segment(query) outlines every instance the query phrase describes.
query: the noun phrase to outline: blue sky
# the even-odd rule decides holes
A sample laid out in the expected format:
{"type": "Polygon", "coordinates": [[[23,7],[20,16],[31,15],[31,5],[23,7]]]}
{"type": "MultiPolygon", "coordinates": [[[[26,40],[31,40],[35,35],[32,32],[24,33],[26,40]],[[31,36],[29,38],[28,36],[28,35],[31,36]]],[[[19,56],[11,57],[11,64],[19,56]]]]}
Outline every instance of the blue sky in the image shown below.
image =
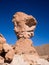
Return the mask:
{"type": "Polygon", "coordinates": [[[1,32],[6,39],[7,41],[7,43],[12,44],[14,44],[17,40],[17,38],[13,30],[14,28],[14,24],[13,26],[12,19],[14,13],[15,15],[15,12],[21,11],[22,12],[26,12],[24,13],[32,15],[36,18],[37,22],[37,25],[35,30],[35,34],[34,37],[31,38],[33,42],[34,45],[36,46],[44,44],[48,44],[49,42],[49,0],[0,0],[0,34],[1,32]]]}

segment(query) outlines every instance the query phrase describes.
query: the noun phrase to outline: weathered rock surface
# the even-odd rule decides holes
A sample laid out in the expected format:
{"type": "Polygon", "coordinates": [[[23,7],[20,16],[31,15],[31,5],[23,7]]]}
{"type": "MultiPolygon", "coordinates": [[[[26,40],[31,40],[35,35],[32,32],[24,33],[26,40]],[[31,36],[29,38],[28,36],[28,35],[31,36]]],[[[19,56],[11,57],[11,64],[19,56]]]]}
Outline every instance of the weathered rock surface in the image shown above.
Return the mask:
{"type": "Polygon", "coordinates": [[[33,16],[25,14],[26,13],[21,12],[17,12],[17,14],[16,12],[14,16],[13,14],[13,20],[12,20],[14,23],[14,30],[16,34],[18,37],[19,38],[29,38],[33,36],[34,36],[34,30],[36,26],[36,22],[37,23],[35,18],[33,16]]]}
{"type": "Polygon", "coordinates": [[[7,44],[3,44],[3,48],[5,52],[11,51],[12,49],[12,48],[9,44],[5,43],[7,44]]]}
{"type": "Polygon", "coordinates": [[[15,49],[15,53],[18,54],[30,54],[38,56],[38,54],[35,49],[32,45],[32,43],[31,39],[27,39],[21,38],[16,42],[14,49],[15,49]]]}
{"type": "Polygon", "coordinates": [[[10,61],[9,62],[13,60],[14,54],[14,50],[13,49],[11,50],[7,53],[6,53],[5,57],[6,61],[10,61]]]}
{"type": "Polygon", "coordinates": [[[31,55],[25,54],[27,55],[21,54],[23,55],[15,55],[13,59],[13,60],[10,65],[49,65],[49,62],[46,60],[38,58],[37,56],[31,55]]]}
{"type": "Polygon", "coordinates": [[[5,56],[5,60],[8,62],[11,62],[15,53],[14,52],[13,48],[9,45],[7,43],[5,46],[5,43],[3,47],[5,54],[6,52],[5,56]]]}
{"type": "Polygon", "coordinates": [[[4,38],[2,34],[0,34],[0,61],[1,63],[5,61],[5,60],[9,62],[10,61],[12,60],[14,55],[14,51],[12,47],[11,45],[10,47],[10,45],[6,43],[6,39],[4,38]]]}

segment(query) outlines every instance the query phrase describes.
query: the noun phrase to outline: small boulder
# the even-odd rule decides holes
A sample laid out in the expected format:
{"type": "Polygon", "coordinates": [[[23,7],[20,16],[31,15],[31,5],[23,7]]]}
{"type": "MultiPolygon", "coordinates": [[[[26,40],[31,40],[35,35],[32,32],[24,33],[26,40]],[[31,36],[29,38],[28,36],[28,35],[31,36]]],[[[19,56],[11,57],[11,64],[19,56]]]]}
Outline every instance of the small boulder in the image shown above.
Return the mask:
{"type": "Polygon", "coordinates": [[[12,48],[9,44],[3,44],[3,48],[5,52],[7,52],[13,49],[12,48]]]}
{"type": "Polygon", "coordinates": [[[2,63],[4,63],[4,58],[0,56],[0,63],[4,64],[2,63]]]}
{"type": "Polygon", "coordinates": [[[7,53],[6,53],[5,57],[6,61],[11,62],[13,58],[14,54],[14,50],[11,50],[7,53]]]}

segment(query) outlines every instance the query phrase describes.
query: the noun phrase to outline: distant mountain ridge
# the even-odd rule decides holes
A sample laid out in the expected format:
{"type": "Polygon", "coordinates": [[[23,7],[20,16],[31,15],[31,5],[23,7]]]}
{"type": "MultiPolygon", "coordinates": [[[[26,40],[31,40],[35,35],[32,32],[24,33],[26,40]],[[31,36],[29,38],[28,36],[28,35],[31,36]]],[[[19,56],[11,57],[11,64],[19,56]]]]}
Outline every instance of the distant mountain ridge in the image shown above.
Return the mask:
{"type": "Polygon", "coordinates": [[[37,46],[35,48],[40,56],[47,55],[49,55],[49,44],[43,44],[45,45],[37,46]]]}

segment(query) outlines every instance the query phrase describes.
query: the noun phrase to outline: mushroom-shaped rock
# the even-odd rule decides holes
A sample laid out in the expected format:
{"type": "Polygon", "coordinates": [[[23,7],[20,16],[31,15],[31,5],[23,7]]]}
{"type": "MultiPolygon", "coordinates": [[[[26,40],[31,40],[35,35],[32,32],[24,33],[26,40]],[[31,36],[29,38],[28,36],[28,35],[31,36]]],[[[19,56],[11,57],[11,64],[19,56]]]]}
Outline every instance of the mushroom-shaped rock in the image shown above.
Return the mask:
{"type": "Polygon", "coordinates": [[[34,36],[34,30],[36,26],[36,22],[37,23],[35,18],[33,16],[25,14],[26,13],[21,12],[17,12],[17,14],[16,12],[14,16],[13,14],[13,20],[12,20],[14,23],[14,30],[18,37],[19,38],[30,38],[30,37],[34,36]]]}

